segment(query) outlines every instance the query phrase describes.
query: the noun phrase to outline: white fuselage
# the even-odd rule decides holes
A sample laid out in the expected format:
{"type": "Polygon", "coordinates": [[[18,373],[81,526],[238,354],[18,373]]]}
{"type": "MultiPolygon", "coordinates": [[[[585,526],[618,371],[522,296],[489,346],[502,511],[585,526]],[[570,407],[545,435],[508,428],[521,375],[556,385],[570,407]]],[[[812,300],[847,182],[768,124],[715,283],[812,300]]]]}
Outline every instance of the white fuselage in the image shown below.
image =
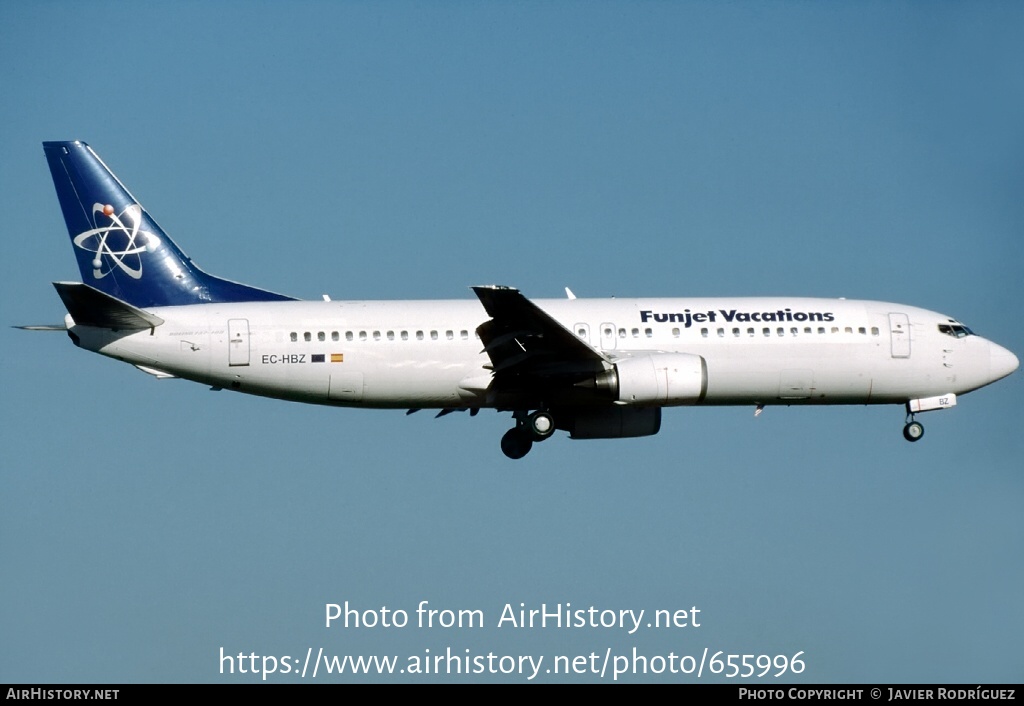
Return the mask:
{"type": "MultiPolygon", "coordinates": [[[[696,299],[588,299],[534,300],[536,305],[612,362],[638,355],[673,352],[700,355],[706,363],[706,390],[701,405],[894,403],[975,389],[1011,373],[1018,363],[1012,353],[976,335],[942,333],[939,326],[953,322],[946,316],[918,308],[882,302],[805,298],[704,298],[696,299]]],[[[226,389],[317,404],[387,408],[471,408],[501,406],[487,396],[491,363],[475,330],[489,318],[478,300],[449,301],[292,301],[257,303],[214,303],[148,309],[166,322],[151,329],[126,333],[68,324],[83,347],[139,366],[148,372],[168,374],[226,389]]]]}

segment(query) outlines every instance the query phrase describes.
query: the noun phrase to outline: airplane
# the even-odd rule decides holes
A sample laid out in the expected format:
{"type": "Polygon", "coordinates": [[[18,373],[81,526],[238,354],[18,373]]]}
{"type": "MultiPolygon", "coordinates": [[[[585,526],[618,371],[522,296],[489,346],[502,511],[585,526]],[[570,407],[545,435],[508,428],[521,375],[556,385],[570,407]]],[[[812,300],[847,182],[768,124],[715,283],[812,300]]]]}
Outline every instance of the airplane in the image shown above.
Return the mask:
{"type": "Polygon", "coordinates": [[[753,405],[756,417],[767,405],[904,405],[904,438],[915,443],[924,435],[917,413],[952,408],[959,396],[1006,377],[1019,367],[1017,356],[946,315],[903,304],[823,298],[576,298],[567,287],[565,299],[530,299],[511,286],[472,286],[476,299],[436,301],[357,301],[303,300],[209,275],[186,256],[88,145],[80,140],[42,143],[83,281],[53,283],[68,312],[62,325],[20,327],[65,331],[76,346],[128,363],[157,378],[180,378],[227,390],[292,401],[342,407],[439,410],[436,415],[490,409],[511,414],[515,424],[500,440],[504,455],[517,460],[560,429],[576,440],[652,436],[660,431],[664,406],[753,405]]]}

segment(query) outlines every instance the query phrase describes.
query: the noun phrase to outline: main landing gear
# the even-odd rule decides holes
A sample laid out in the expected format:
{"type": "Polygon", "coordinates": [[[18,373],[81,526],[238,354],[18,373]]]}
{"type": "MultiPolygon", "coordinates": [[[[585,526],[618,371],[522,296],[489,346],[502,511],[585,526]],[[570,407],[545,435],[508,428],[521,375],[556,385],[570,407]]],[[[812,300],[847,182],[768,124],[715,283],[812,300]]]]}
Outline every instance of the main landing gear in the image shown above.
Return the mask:
{"type": "Polygon", "coordinates": [[[542,441],[550,437],[555,432],[555,424],[553,416],[548,411],[540,410],[531,414],[524,410],[514,412],[513,416],[516,421],[516,426],[505,433],[501,440],[501,449],[506,456],[511,459],[519,459],[525,456],[531,449],[534,441],[542,441]]]}

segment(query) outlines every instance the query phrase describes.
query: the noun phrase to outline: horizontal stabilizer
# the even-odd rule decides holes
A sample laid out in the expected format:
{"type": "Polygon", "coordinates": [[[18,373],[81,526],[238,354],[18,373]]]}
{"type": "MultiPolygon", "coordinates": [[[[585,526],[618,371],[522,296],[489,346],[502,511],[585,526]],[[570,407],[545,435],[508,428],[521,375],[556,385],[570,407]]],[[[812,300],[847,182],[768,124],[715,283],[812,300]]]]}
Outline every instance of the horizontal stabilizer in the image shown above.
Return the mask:
{"type": "Polygon", "coordinates": [[[53,284],[76,325],[90,326],[115,330],[138,330],[156,327],[164,323],[162,319],[83,283],[69,282],[57,282],[53,284]]]}
{"type": "Polygon", "coordinates": [[[59,331],[63,332],[67,330],[65,324],[47,324],[43,325],[22,325],[12,326],[15,328],[23,330],[38,331],[59,331]]]}

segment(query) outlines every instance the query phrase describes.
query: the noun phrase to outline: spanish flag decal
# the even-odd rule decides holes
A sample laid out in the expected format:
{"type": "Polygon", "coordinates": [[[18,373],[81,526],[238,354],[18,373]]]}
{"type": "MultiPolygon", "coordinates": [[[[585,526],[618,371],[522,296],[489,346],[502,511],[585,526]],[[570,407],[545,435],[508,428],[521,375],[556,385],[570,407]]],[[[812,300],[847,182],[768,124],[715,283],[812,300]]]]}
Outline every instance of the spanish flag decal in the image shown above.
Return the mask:
{"type": "Polygon", "coordinates": [[[339,363],[344,362],[344,357],[342,353],[331,353],[331,363],[339,363]]]}

